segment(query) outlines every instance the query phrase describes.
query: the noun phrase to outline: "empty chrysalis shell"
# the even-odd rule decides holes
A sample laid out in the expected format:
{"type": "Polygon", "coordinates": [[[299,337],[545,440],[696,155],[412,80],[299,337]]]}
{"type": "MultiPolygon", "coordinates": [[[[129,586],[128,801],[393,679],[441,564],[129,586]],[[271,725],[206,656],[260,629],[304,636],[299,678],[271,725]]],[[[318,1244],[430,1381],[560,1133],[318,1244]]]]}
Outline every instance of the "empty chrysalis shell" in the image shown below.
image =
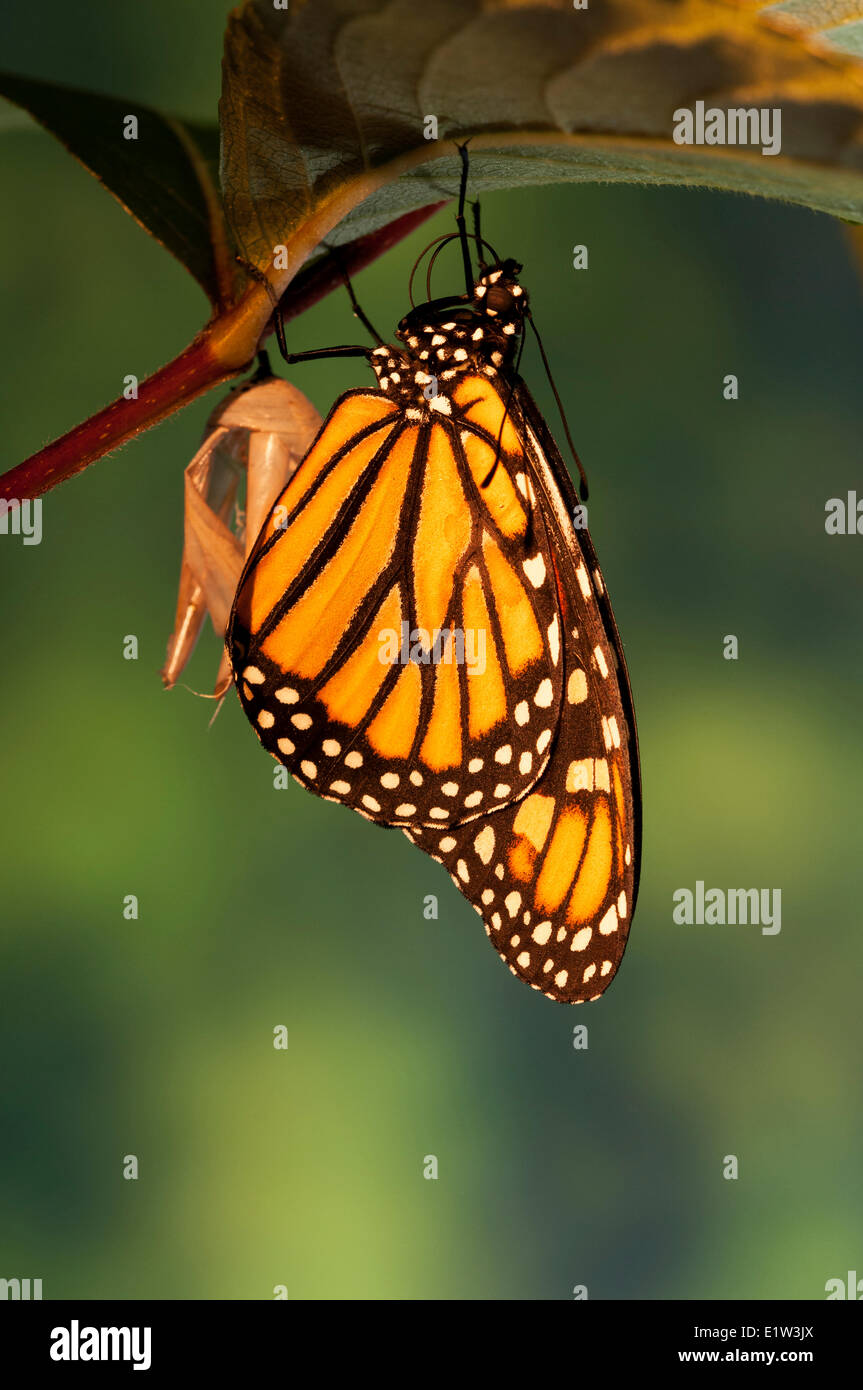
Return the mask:
{"type": "MultiPolygon", "coordinates": [[[[268,375],[234,388],[210,415],[201,447],[185,471],[184,546],[175,622],[161,676],[166,689],[174,685],[191,657],[207,611],[218,636],[224,635],[243,565],[272,504],[306,454],[322,423],[312,403],[285,379],[268,375]],[[244,473],[246,477],[245,524],[237,519],[237,496],[244,473]]],[[[214,695],[220,697],[231,683],[230,664],[223,650],[214,695]]]]}

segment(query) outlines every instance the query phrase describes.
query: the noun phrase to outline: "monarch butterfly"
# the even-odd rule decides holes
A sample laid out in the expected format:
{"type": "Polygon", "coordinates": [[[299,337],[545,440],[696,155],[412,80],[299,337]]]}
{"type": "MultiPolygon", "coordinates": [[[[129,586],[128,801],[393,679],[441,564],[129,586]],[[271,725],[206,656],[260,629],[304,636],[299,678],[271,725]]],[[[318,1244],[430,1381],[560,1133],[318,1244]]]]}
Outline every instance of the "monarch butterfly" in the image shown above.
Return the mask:
{"type": "MultiPolygon", "coordinates": [[[[635,721],[621,644],[590,537],[572,521],[579,499],[552,437],[518,372],[517,354],[530,313],[515,260],[485,262],[477,225],[480,271],[463,296],[429,301],[408,313],[396,330],[401,345],[286,354],[289,361],[341,352],[367,356],[378,386],[350,390],[336,402],[305,458],[270,512],[242,573],[225,639],[242,705],[264,746],[307,788],[381,824],[400,827],[413,842],[441,864],[482,917],[488,934],[512,972],[553,999],[574,1003],[599,997],[620,964],[635,904],[640,856],[640,785],[635,721]]],[[[458,225],[467,270],[471,265],[463,217],[464,175],[458,225]]]]}

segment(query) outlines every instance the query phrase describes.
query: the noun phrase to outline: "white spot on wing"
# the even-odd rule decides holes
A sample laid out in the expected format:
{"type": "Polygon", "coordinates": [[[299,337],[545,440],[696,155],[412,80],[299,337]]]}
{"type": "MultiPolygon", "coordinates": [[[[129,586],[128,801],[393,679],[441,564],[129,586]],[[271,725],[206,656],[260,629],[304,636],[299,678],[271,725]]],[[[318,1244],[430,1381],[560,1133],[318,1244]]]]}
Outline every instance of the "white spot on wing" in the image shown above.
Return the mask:
{"type": "Polygon", "coordinates": [[[584,671],[580,669],[574,669],[570,675],[567,690],[567,696],[569,703],[574,704],[582,703],[587,699],[588,689],[586,676],[584,671]]]}
{"type": "Polygon", "coordinates": [[[589,791],[593,790],[594,784],[594,759],[589,758],[571,762],[568,768],[566,780],[566,792],[573,793],[584,790],[589,791]]]}
{"type": "Polygon", "coordinates": [[[489,863],[494,849],[495,841],[495,837],[493,829],[490,825],[486,825],[482,831],[477,835],[474,841],[474,849],[484,865],[489,863]]]}
{"type": "Polygon", "coordinates": [[[523,568],[533,587],[538,588],[544,582],[546,575],[546,569],[544,559],[541,553],[537,553],[537,555],[527,560],[523,561],[523,568]]]}
{"type": "Polygon", "coordinates": [[[596,759],[594,766],[594,775],[596,788],[608,792],[611,790],[609,769],[607,760],[603,759],[596,759]]]}
{"type": "Polygon", "coordinates": [[[535,703],[542,708],[547,708],[552,704],[553,698],[553,687],[550,678],[545,678],[540,684],[534,697],[535,703]]]}
{"type": "Polygon", "coordinates": [[[599,923],[599,930],[601,934],[608,935],[616,931],[618,926],[618,919],[616,906],[612,905],[604,915],[599,923]]]}
{"type": "Polygon", "coordinates": [[[560,630],[558,617],[555,615],[548,629],[548,638],[552,661],[555,666],[558,664],[560,648],[560,630]]]}

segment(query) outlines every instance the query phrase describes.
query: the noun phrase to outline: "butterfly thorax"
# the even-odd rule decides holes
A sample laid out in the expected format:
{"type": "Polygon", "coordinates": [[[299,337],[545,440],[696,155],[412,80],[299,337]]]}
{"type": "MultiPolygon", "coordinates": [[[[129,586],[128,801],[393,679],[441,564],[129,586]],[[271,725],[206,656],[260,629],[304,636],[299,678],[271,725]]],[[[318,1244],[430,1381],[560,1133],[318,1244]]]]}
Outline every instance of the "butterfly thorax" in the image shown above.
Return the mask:
{"type": "Polygon", "coordinates": [[[476,282],[471,300],[432,302],[418,306],[399,323],[396,332],[405,348],[383,345],[372,352],[370,361],[381,388],[417,419],[431,410],[448,415],[449,392],[463,375],[482,371],[492,375],[512,363],[522,332],[527,297],[517,278],[520,265],[510,260],[486,269],[476,282]]]}

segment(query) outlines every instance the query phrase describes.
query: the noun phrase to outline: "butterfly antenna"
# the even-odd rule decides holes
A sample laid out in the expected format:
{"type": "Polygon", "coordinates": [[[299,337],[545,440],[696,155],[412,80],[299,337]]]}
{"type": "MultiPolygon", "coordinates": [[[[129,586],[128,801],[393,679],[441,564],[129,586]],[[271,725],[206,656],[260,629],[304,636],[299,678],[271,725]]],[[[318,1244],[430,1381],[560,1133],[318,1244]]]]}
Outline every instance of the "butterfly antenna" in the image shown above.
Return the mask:
{"type": "Polygon", "coordinates": [[[432,290],[431,285],[434,266],[439,255],[450,242],[454,240],[461,240],[456,234],[451,234],[440,242],[429,259],[426,278],[426,297],[427,301],[431,301],[432,297],[432,290]]]}
{"type": "Polygon", "coordinates": [[[458,209],[456,220],[462,253],[466,290],[468,298],[472,296],[474,285],[474,278],[465,219],[465,208],[469,167],[468,142],[457,146],[462,164],[458,209]]]}
{"type": "Polygon", "coordinates": [[[585,472],[573,442],[560,396],[556,387],[548,360],[538,331],[529,308],[525,312],[525,316],[530,325],[538,344],[543,364],[558,410],[561,419],[568,444],[580,475],[580,497],[583,502],[587,502],[589,493],[588,484],[585,472]]]}
{"type": "Polygon", "coordinates": [[[408,297],[412,309],[417,308],[413,295],[413,286],[416,275],[422,262],[432,248],[439,244],[451,242],[458,235],[453,233],[445,233],[433,239],[420,253],[414,263],[410,273],[408,285],[408,297]]]}

